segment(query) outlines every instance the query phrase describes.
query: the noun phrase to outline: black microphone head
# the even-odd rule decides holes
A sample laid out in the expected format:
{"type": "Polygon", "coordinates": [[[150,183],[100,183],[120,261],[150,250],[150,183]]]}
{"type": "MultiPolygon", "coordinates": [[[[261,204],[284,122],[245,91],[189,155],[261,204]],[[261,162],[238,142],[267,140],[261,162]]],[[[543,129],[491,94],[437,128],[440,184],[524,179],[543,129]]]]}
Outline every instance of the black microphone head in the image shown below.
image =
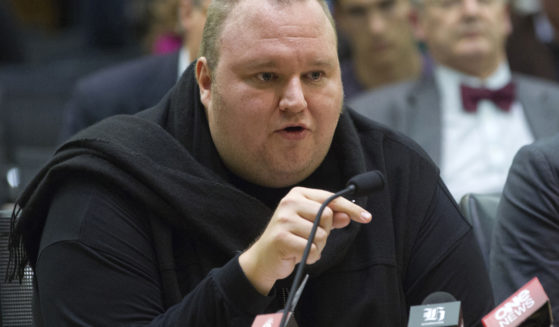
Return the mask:
{"type": "Polygon", "coordinates": [[[360,196],[368,194],[373,192],[382,190],[385,184],[384,177],[380,171],[374,170],[357,175],[353,177],[347,182],[347,186],[353,185],[354,187],[353,195],[360,196]]]}
{"type": "Polygon", "coordinates": [[[429,294],[424,300],[423,299],[422,305],[431,304],[444,303],[451,302],[455,302],[456,300],[454,296],[446,292],[440,291],[429,294]]]}

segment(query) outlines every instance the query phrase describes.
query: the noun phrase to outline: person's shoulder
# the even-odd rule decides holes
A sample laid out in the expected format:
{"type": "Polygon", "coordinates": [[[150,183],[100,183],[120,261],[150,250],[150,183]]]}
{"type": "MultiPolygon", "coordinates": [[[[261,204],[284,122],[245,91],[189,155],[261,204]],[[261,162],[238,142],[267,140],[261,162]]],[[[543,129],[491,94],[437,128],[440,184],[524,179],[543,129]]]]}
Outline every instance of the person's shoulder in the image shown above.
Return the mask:
{"type": "Polygon", "coordinates": [[[367,147],[373,144],[381,147],[384,154],[392,158],[401,159],[405,158],[410,161],[420,161],[433,168],[438,175],[438,169],[436,165],[422,147],[415,141],[408,136],[382,123],[372,120],[368,117],[356,111],[351,108],[347,108],[348,113],[352,119],[363,144],[367,147]]]}
{"type": "MultiPolygon", "coordinates": [[[[102,144],[126,148],[131,151],[137,150],[144,147],[148,149],[154,144],[158,143],[158,146],[164,146],[170,142],[175,143],[174,139],[161,125],[163,122],[160,114],[161,110],[156,106],[143,111],[142,114],[131,115],[129,114],[114,114],[79,131],[66,143],[78,140],[81,147],[85,142],[98,142],[102,144]],[[159,142],[168,142],[161,144],[159,142]]],[[[164,103],[159,105],[165,105],[164,103]]]]}
{"type": "MultiPolygon", "coordinates": [[[[151,80],[163,67],[170,65],[178,66],[178,53],[171,53],[163,55],[154,55],[146,56],[105,68],[90,74],[77,81],[77,88],[83,91],[90,92],[113,92],[127,87],[132,88],[132,86],[144,83],[151,80]]],[[[172,69],[168,70],[173,74],[171,78],[176,79],[177,71],[172,69]]]]}
{"type": "Polygon", "coordinates": [[[516,156],[515,161],[528,161],[532,162],[532,165],[546,163],[550,164],[555,167],[559,167],[559,134],[538,140],[528,145],[523,146],[517,153],[516,156]]]}
{"type": "Polygon", "coordinates": [[[524,88],[528,88],[540,91],[544,91],[547,92],[553,96],[559,96],[559,83],[549,80],[533,76],[531,76],[519,73],[513,73],[513,79],[519,87],[524,88]]]}
{"type": "Polygon", "coordinates": [[[420,82],[417,80],[410,80],[380,87],[360,94],[354,97],[349,103],[350,107],[358,111],[365,109],[373,105],[384,104],[402,99],[404,95],[409,93],[420,82]]]}
{"type": "Polygon", "coordinates": [[[365,92],[355,97],[348,102],[348,106],[361,114],[370,118],[397,128],[401,119],[407,112],[411,106],[410,102],[416,93],[421,91],[422,84],[421,80],[411,80],[389,85],[365,92]]]}

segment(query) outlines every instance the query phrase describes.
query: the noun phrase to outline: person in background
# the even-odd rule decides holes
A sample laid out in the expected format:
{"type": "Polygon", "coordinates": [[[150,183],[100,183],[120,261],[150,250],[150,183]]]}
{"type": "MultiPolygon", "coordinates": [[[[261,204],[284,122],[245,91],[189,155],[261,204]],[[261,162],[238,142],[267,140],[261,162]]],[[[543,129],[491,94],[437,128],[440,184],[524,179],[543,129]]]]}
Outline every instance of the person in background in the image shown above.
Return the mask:
{"type": "Polygon", "coordinates": [[[81,18],[85,40],[89,46],[102,49],[112,49],[124,46],[128,41],[130,31],[126,13],[127,9],[127,1],[123,0],[80,0],[81,18]]]}
{"type": "MultiPolygon", "coordinates": [[[[182,36],[183,42],[180,50],[164,54],[145,57],[99,71],[78,81],[71,98],[66,106],[63,125],[60,134],[60,140],[64,141],[80,130],[107,117],[118,114],[132,114],[155,105],[169,90],[176,82],[184,70],[197,56],[207,9],[210,0],[177,0],[179,8],[179,17],[182,28],[182,36]]],[[[170,1],[166,5],[173,5],[170,1]]]]}
{"type": "Polygon", "coordinates": [[[157,106],[134,115],[116,115],[84,130],[63,145],[18,201],[19,213],[10,241],[17,274],[29,261],[35,272],[42,321],[48,326],[81,325],[250,326],[256,314],[281,310],[292,283],[292,272],[300,260],[320,205],[353,176],[373,169],[385,175],[385,189],[370,195],[335,199],[322,214],[305,270],[310,276],[294,314],[300,326],[406,326],[410,305],[420,304],[430,293],[444,289],[463,303],[466,326],[480,326],[480,318],[494,307],[488,275],[470,225],[464,220],[439,177],[437,168],[411,140],[344,108],[335,26],[326,3],[320,0],[213,0],[210,5],[198,60],[189,66],[177,84],[157,106]]]}
{"type": "Polygon", "coordinates": [[[522,147],[515,157],[507,178],[497,214],[490,257],[490,275],[495,296],[497,302],[502,302],[531,279],[537,276],[549,298],[557,327],[559,315],[559,162],[559,134],[522,147]]]}
{"type": "Polygon", "coordinates": [[[507,1],[503,0],[415,0],[412,18],[417,37],[425,42],[435,64],[434,73],[414,81],[403,83],[363,95],[350,103],[350,107],[367,116],[403,132],[419,143],[441,168],[441,176],[458,202],[465,193],[501,193],[513,157],[520,147],[537,139],[559,132],[559,88],[558,84],[511,73],[505,54],[505,42],[511,30],[507,1]]]}
{"type": "Polygon", "coordinates": [[[347,40],[349,48],[349,57],[341,62],[343,84],[346,99],[350,99],[364,91],[373,89],[385,85],[419,77],[423,70],[429,71],[429,65],[427,57],[423,57],[413,35],[411,26],[409,22],[410,7],[409,0],[334,0],[333,5],[334,17],[342,36],[347,40]]]}
{"type": "Polygon", "coordinates": [[[152,54],[162,54],[179,50],[182,46],[184,37],[182,30],[181,21],[179,17],[179,6],[180,0],[161,0],[152,2],[150,8],[151,17],[150,18],[150,27],[146,37],[146,46],[152,54]]]}

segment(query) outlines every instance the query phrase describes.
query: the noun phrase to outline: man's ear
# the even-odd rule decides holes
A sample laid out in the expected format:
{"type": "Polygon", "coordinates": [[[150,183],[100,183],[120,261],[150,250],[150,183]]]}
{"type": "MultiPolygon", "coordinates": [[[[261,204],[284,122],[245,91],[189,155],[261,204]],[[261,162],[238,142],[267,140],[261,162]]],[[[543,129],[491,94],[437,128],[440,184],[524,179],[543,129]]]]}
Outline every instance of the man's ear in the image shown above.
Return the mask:
{"type": "Polygon", "coordinates": [[[417,6],[412,6],[409,11],[408,18],[410,24],[412,28],[414,35],[415,39],[419,41],[425,41],[425,35],[421,19],[421,14],[419,11],[424,9],[417,8],[417,6]]]}
{"type": "Polygon", "coordinates": [[[199,86],[200,92],[200,97],[201,101],[207,110],[210,106],[211,100],[211,91],[212,81],[210,69],[208,65],[206,57],[199,57],[196,63],[196,79],[199,86]]]}

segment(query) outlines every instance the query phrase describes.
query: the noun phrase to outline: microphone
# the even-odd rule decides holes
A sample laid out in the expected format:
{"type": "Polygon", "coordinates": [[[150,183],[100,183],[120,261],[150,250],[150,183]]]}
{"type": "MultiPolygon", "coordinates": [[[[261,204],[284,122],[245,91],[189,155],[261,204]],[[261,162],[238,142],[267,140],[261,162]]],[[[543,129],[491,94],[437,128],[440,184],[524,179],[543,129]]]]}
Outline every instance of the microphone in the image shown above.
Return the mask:
{"type": "Polygon", "coordinates": [[[482,322],[485,327],[501,327],[505,326],[509,327],[526,326],[551,326],[553,322],[553,318],[549,299],[537,277],[535,277],[519,289],[486,316],[482,318],[482,322]]]}
{"type": "Polygon", "coordinates": [[[303,273],[304,265],[308,258],[313,241],[320,222],[323,211],[328,204],[336,198],[341,196],[348,195],[362,196],[374,192],[383,190],[385,182],[384,177],[380,171],[376,170],[356,175],[348,181],[345,188],[329,197],[322,203],[316,216],[305,248],[300,262],[297,268],[296,272],[288,297],[283,313],[278,313],[265,315],[258,315],[254,321],[251,327],[288,327],[297,326],[296,322],[292,318],[296,303],[296,301],[302,292],[303,285],[299,286],[303,273]],[[276,318],[281,314],[281,319],[278,325],[276,318]]]}
{"type": "Polygon", "coordinates": [[[451,302],[453,302],[457,300],[449,293],[441,291],[437,291],[439,292],[434,292],[429,295],[423,300],[422,304],[424,305],[451,302]]]}
{"type": "Polygon", "coordinates": [[[461,307],[461,302],[456,300],[452,295],[446,292],[433,292],[425,298],[420,306],[412,306],[410,309],[408,327],[428,327],[432,326],[451,327],[463,327],[464,325],[461,307]]]}
{"type": "MultiPolygon", "coordinates": [[[[283,315],[283,310],[279,310],[277,313],[265,314],[257,315],[251,327],[276,327],[280,326],[283,315]]],[[[292,308],[295,307],[300,297],[308,279],[309,275],[306,273],[305,277],[298,288],[293,301],[292,308]]],[[[291,310],[286,318],[286,327],[299,327],[294,319],[290,319],[293,314],[293,310],[291,310]]]]}
{"type": "Polygon", "coordinates": [[[378,170],[374,170],[357,175],[353,177],[347,182],[346,187],[351,189],[353,191],[349,194],[356,196],[361,196],[369,194],[378,191],[382,190],[385,184],[384,177],[378,170]]]}

